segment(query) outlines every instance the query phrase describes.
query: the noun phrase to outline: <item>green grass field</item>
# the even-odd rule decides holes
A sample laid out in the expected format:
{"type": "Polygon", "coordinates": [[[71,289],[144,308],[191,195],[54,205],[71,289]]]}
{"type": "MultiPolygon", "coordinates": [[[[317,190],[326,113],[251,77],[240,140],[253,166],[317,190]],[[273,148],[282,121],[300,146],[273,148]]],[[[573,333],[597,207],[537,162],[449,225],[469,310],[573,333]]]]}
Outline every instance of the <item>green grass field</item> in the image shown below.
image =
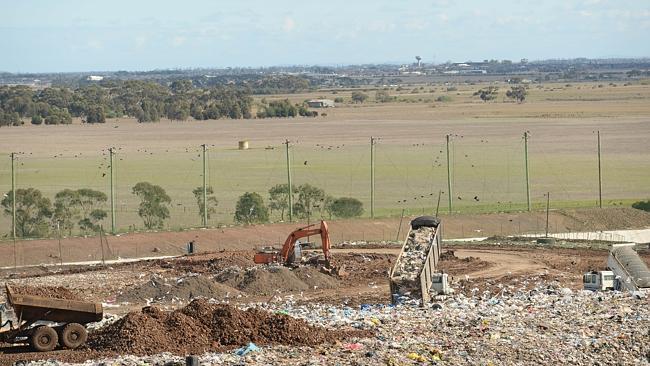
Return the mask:
{"type": "MultiPolygon", "coordinates": [[[[130,191],[137,182],[146,181],[163,186],[172,198],[171,219],[167,221],[169,229],[200,226],[201,221],[192,191],[202,183],[202,162],[199,145],[205,142],[211,145],[208,155],[208,182],[215,190],[219,204],[216,215],[210,219],[210,226],[232,223],[237,198],[245,192],[257,192],[266,197],[270,186],[287,182],[284,137],[291,139],[293,184],[309,183],[324,189],[329,195],[354,197],[363,201],[366,217],[370,211],[370,136],[380,136],[376,149],[375,216],[398,216],[403,208],[413,214],[434,212],[441,190],[440,212],[447,213],[448,201],[445,134],[451,133],[452,202],[456,212],[518,211],[526,208],[523,131],[531,130],[530,155],[531,198],[536,209],[545,206],[545,193],[550,191],[552,207],[596,207],[598,198],[598,171],[595,129],[602,131],[603,204],[607,206],[625,204],[650,197],[650,148],[646,141],[650,133],[650,87],[636,86],[625,93],[623,87],[601,89],[581,84],[590,94],[584,94],[576,87],[559,86],[545,97],[535,90],[529,103],[478,103],[468,95],[476,86],[460,87],[461,95],[453,103],[432,108],[427,104],[396,103],[387,105],[345,106],[327,111],[328,117],[315,119],[194,122],[172,123],[163,121],[154,126],[125,121],[111,122],[101,126],[26,126],[0,131],[0,145],[5,158],[0,160],[0,191],[8,192],[11,188],[9,151],[20,151],[16,164],[17,187],[37,187],[49,198],[62,189],[94,188],[109,193],[109,172],[105,148],[112,145],[118,148],[115,159],[116,219],[119,231],[142,229],[142,222],[137,215],[138,200],[130,191]],[[570,99],[586,95],[594,99],[596,94],[605,101],[555,102],[547,99],[570,99]],[[252,150],[236,150],[237,140],[250,139],[252,150]]],[[[10,217],[3,214],[0,218],[0,233],[10,233],[10,217]]],[[[107,219],[103,226],[111,227],[107,219]]]]}

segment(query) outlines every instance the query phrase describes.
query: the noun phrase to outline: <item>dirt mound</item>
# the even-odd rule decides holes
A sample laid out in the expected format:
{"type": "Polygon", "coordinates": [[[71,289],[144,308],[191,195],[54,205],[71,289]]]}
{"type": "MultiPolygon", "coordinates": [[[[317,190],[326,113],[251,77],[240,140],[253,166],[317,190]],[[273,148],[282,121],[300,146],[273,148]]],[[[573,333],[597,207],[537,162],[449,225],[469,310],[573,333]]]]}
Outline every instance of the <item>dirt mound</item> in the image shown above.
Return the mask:
{"type": "Polygon", "coordinates": [[[333,342],[352,337],[365,337],[372,336],[372,332],[352,330],[344,331],[338,330],[334,331],[323,328],[311,326],[303,320],[280,314],[273,314],[266,311],[253,308],[244,311],[228,305],[218,304],[211,304],[204,300],[195,300],[184,308],[171,312],[164,312],[155,307],[146,307],[140,312],[131,312],[115,323],[97,332],[91,334],[89,344],[92,349],[99,351],[110,351],[122,354],[149,355],[164,352],[169,352],[180,355],[210,351],[219,351],[237,347],[252,342],[259,344],[278,344],[304,346],[310,346],[328,342],[333,342]]]}
{"type": "Polygon", "coordinates": [[[24,286],[12,285],[11,287],[14,293],[22,295],[29,295],[42,297],[55,299],[74,300],[82,300],[79,296],[68,289],[64,287],[58,286],[24,286]]]}
{"type": "Polygon", "coordinates": [[[162,268],[170,268],[183,273],[187,272],[200,273],[217,273],[229,267],[236,266],[245,268],[255,266],[252,259],[255,253],[254,251],[234,251],[232,252],[223,252],[203,253],[172,259],[158,260],[156,263],[162,268]]]}
{"type": "Polygon", "coordinates": [[[273,266],[266,267],[256,267],[245,270],[239,270],[235,269],[224,271],[217,276],[217,280],[222,283],[231,286],[249,294],[260,295],[269,295],[278,292],[284,293],[289,292],[304,291],[314,289],[314,286],[321,289],[334,288],[338,286],[338,280],[320,272],[314,268],[308,267],[301,267],[294,270],[285,267],[273,266]]]}
{"type": "Polygon", "coordinates": [[[191,300],[198,297],[213,298],[219,298],[236,296],[241,293],[232,287],[226,286],[217,282],[212,278],[201,276],[194,276],[182,277],[175,279],[168,279],[157,276],[153,276],[150,280],[137,287],[129,288],[117,296],[117,301],[122,302],[139,303],[147,301],[160,302],[175,300],[191,300]]]}
{"type": "Polygon", "coordinates": [[[297,278],[306,284],[311,289],[327,289],[338,288],[340,284],[339,280],[327,274],[321,272],[317,269],[312,267],[300,267],[293,270],[293,272],[297,278]]]}

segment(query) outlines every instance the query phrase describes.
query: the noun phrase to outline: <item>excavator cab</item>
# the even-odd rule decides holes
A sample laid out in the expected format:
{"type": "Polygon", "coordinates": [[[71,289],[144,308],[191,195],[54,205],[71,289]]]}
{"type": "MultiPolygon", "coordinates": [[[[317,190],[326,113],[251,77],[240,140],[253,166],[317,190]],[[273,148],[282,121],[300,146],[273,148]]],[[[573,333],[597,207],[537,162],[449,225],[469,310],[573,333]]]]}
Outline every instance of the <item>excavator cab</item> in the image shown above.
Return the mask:
{"type": "Polygon", "coordinates": [[[340,268],[334,267],[331,262],[330,246],[331,246],[327,222],[321,221],[319,227],[313,228],[317,224],[312,224],[305,227],[299,228],[290,233],[280,251],[258,251],[254,259],[255,263],[265,264],[277,262],[281,263],[287,266],[294,266],[301,262],[302,254],[302,248],[300,244],[299,239],[311,236],[321,235],[321,245],[324,259],[311,259],[308,263],[316,265],[325,273],[342,276],[345,272],[340,268]]]}

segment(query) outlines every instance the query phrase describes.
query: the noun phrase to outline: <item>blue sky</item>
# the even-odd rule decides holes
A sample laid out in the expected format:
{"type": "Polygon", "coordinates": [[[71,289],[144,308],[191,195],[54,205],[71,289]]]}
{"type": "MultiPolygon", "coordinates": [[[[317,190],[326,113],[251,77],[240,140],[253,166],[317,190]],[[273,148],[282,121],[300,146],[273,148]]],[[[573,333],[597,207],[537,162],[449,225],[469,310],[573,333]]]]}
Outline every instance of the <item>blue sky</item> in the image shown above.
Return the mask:
{"type": "Polygon", "coordinates": [[[587,57],[650,57],[650,0],[524,0],[460,1],[444,0],[422,1],[355,1],[329,0],[325,1],[251,0],[223,1],[194,0],[174,1],[147,1],[0,0],[0,70],[14,72],[46,72],[114,70],[147,70],[165,68],[260,66],[308,64],[328,65],[394,62],[411,62],[419,54],[425,62],[436,62],[493,59],[532,59],[587,57]]]}

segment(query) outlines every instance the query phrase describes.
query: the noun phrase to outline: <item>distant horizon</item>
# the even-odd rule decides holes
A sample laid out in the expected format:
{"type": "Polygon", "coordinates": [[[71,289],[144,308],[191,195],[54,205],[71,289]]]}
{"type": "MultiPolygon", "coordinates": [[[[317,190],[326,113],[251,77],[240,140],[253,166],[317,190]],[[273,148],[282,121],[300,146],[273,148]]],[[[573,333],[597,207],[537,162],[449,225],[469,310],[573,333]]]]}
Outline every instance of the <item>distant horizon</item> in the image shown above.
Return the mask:
{"type": "MultiPolygon", "coordinates": [[[[0,73],[6,73],[15,75],[46,74],[107,73],[127,72],[131,73],[180,70],[178,71],[203,70],[249,69],[256,69],[314,67],[322,67],[341,68],[368,65],[410,65],[416,63],[410,60],[408,61],[394,61],[374,62],[352,63],[327,63],[305,64],[298,63],[294,64],[272,64],[256,66],[198,66],[176,67],[166,67],[146,69],[140,69],[84,70],[46,71],[31,71],[27,72],[17,71],[0,70],[0,73]]],[[[601,57],[591,57],[578,56],[574,57],[554,57],[535,59],[528,59],[529,63],[557,61],[569,61],[582,59],[591,60],[650,60],[650,56],[635,56],[625,57],[621,56],[601,57]]],[[[443,65],[449,63],[482,62],[485,60],[496,60],[500,62],[504,60],[508,60],[518,64],[524,57],[519,59],[506,59],[484,58],[473,60],[450,60],[433,63],[422,60],[422,64],[436,66],[443,65]]]]}
{"type": "Polygon", "coordinates": [[[50,73],[164,70],[183,68],[270,67],[274,65],[349,65],[411,62],[417,54],[426,63],[440,64],[448,60],[476,60],[486,58],[517,60],[524,58],[532,60],[586,58],[637,58],[650,56],[650,0],[630,0],[623,3],[615,0],[496,0],[489,2],[470,0],[460,2],[448,0],[360,1],[330,0],[327,4],[292,0],[280,0],[270,3],[260,0],[225,1],[189,0],[180,3],[168,0],[94,2],[79,0],[30,0],[18,1],[0,0],[0,48],[3,52],[0,69],[13,73],[50,73]]]}

